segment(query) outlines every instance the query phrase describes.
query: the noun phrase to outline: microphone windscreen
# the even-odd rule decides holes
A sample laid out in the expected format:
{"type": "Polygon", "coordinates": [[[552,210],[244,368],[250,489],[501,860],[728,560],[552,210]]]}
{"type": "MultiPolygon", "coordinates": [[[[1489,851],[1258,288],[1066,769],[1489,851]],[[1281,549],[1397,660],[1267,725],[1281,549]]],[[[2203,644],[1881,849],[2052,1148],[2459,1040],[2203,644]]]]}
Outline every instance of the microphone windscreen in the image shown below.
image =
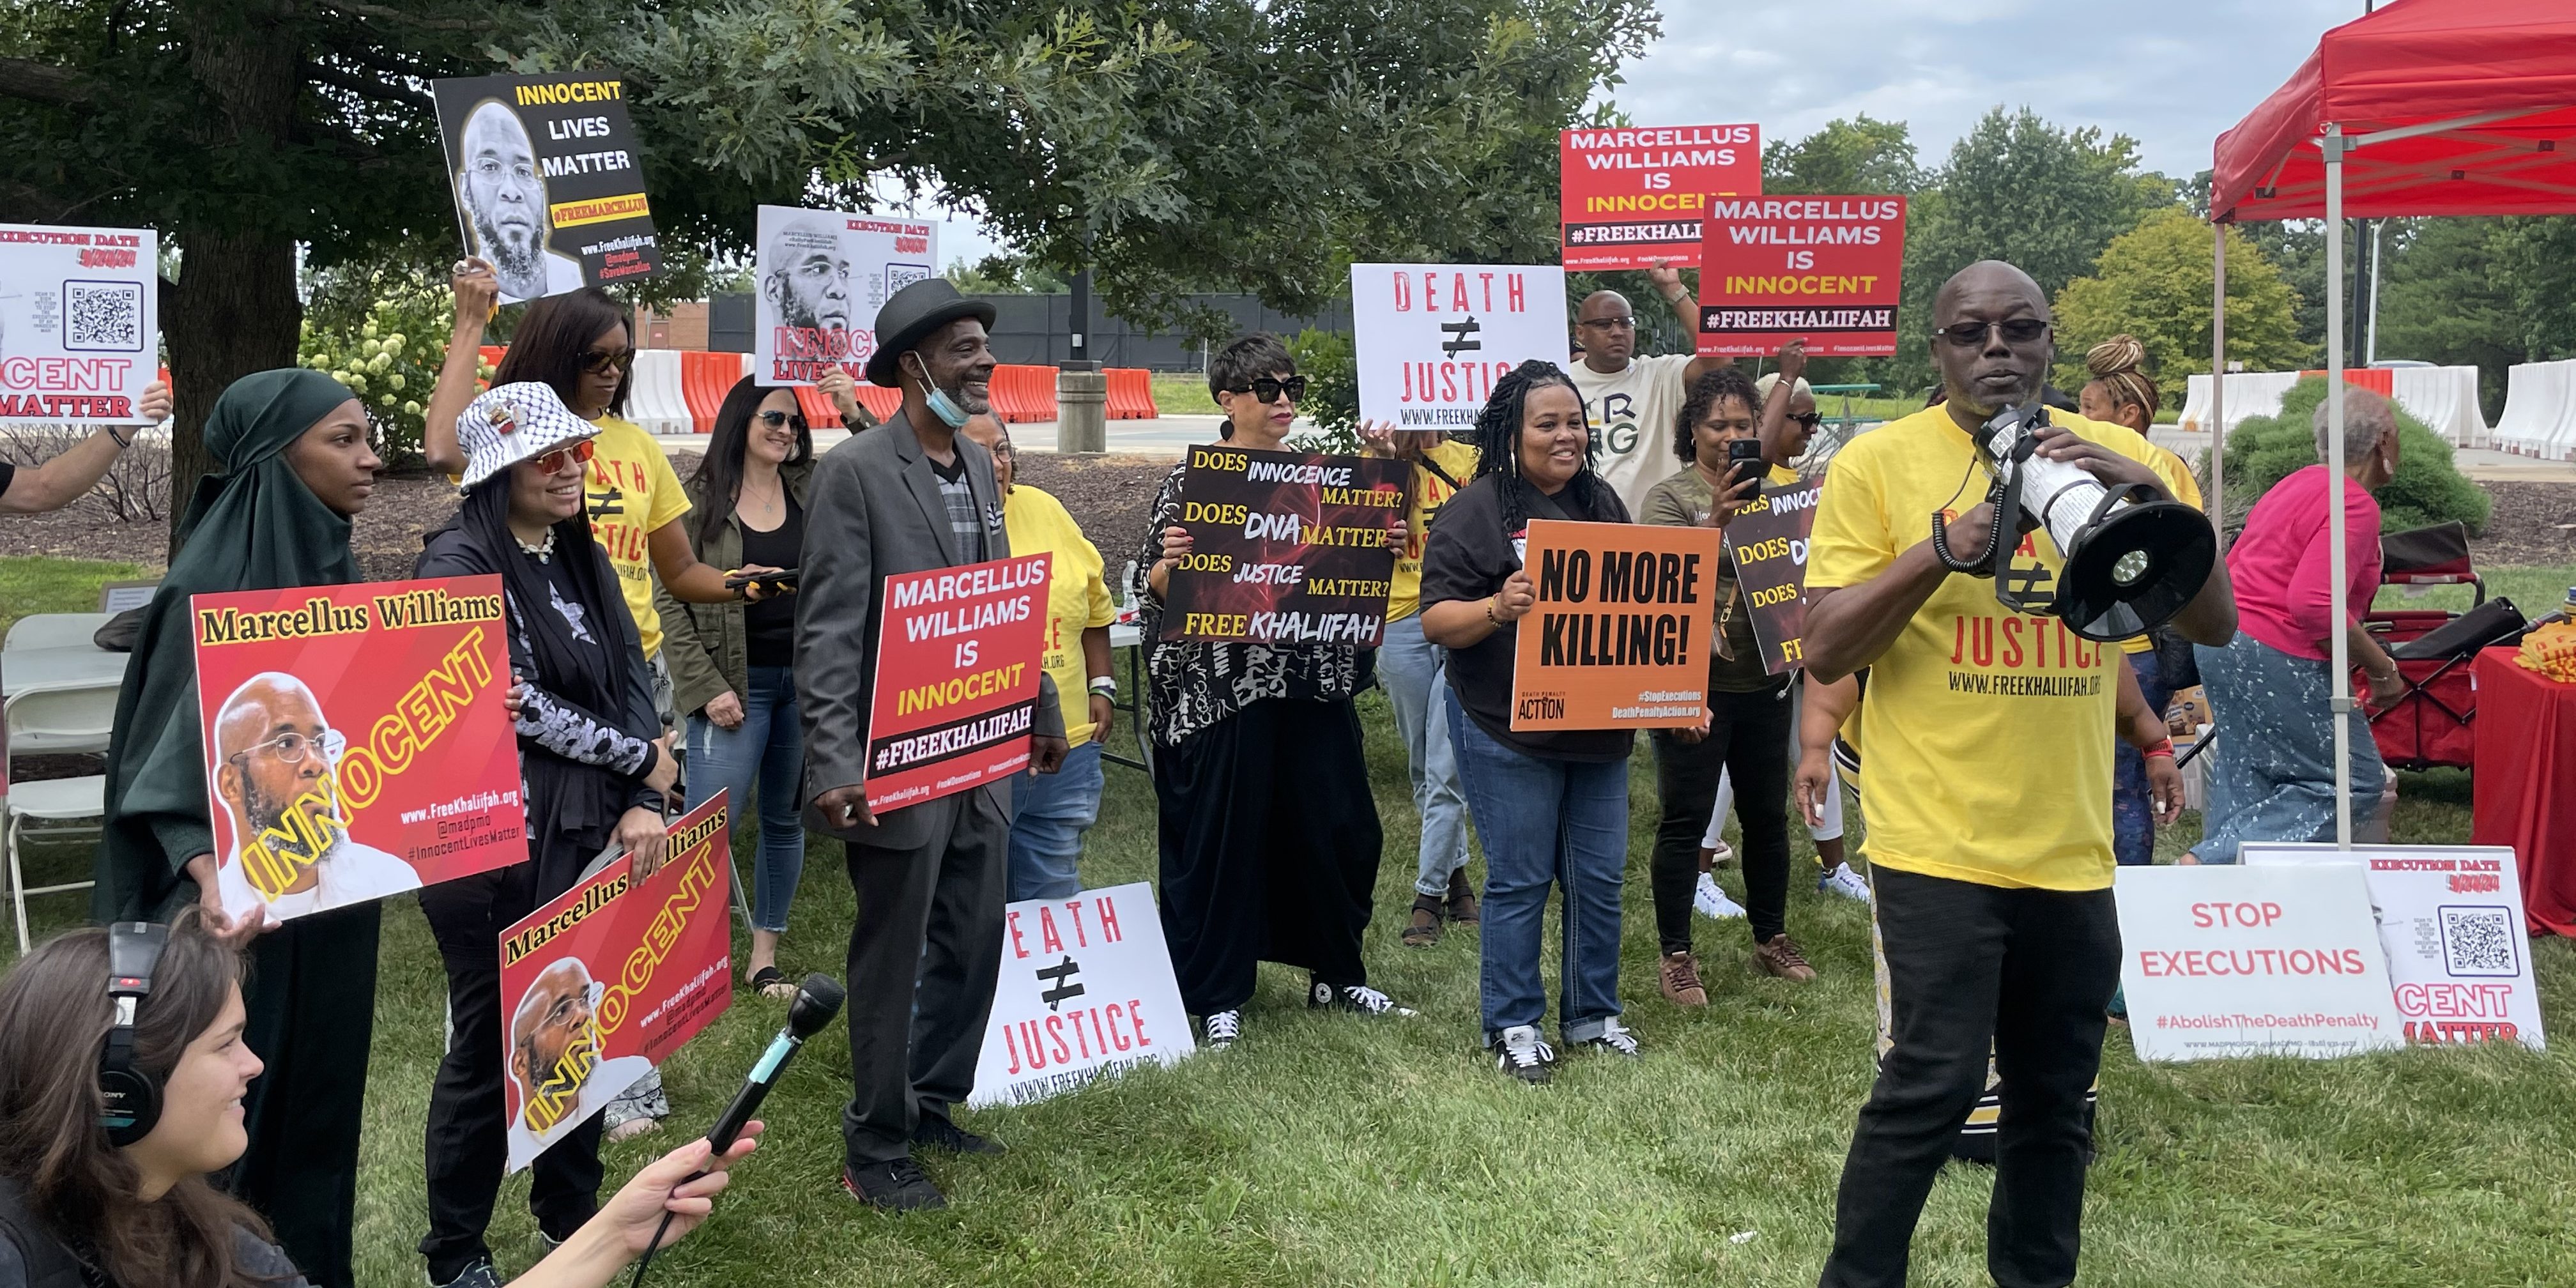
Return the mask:
{"type": "Polygon", "coordinates": [[[809,1037],[830,1022],[843,1006],[846,994],[842,985],[818,972],[809,974],[800,984],[798,994],[791,1006],[788,1021],[789,1030],[800,1041],[809,1037]]]}

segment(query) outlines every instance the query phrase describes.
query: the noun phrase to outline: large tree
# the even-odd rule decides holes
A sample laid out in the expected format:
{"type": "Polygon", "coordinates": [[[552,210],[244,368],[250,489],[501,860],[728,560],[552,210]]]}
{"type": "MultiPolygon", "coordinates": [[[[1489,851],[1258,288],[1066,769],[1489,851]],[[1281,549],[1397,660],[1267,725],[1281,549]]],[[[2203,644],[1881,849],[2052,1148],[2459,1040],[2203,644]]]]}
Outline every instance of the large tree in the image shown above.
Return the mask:
{"type": "Polygon", "coordinates": [[[1814,133],[1795,140],[1775,138],[1765,144],[1762,157],[1764,192],[1782,195],[1908,194],[1921,187],[1925,178],[1906,121],[1881,121],[1864,113],[1853,118],[1832,120],[1814,133]]]}
{"type": "MultiPolygon", "coordinates": [[[[2182,205],[2159,207],[2134,229],[2110,241],[2089,275],[2071,280],[2056,296],[2054,308],[2060,364],[2054,376],[2061,388],[2077,390],[2088,378],[2082,359],[2087,348],[2120,333],[2139,338],[2166,407],[2180,410],[2188,376],[2210,370],[2213,275],[2210,227],[2182,205]]],[[[2242,359],[2250,370],[2300,369],[2309,363],[2317,351],[2297,338],[2296,295],[2239,230],[2229,229],[2227,334],[2230,359],[2242,359]]]]}
{"type": "Polygon", "coordinates": [[[2499,238],[2504,220],[2472,218],[2391,220],[2379,301],[2378,357],[2479,367],[2482,406],[2490,419],[2500,413],[2508,369],[2529,356],[2525,317],[2499,238]]]}

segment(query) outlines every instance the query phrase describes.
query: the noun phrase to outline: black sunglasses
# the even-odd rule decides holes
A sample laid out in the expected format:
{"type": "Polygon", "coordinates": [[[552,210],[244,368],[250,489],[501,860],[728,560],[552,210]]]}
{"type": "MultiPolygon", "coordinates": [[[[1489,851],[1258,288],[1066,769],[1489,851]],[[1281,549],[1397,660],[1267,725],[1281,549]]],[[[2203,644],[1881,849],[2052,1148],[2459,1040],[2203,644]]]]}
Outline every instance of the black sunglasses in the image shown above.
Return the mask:
{"type": "Polygon", "coordinates": [[[792,427],[797,432],[802,433],[808,431],[808,423],[802,412],[784,412],[773,410],[763,410],[756,413],[757,418],[768,428],[792,427]]]}
{"type": "Polygon", "coordinates": [[[1802,427],[1806,432],[1812,432],[1818,428],[1824,418],[1821,413],[1814,412],[1799,414],[1793,414],[1787,418],[1802,427]]]}
{"type": "Polygon", "coordinates": [[[612,353],[595,349],[583,352],[580,361],[584,370],[593,374],[603,374],[613,368],[622,373],[630,370],[635,356],[632,349],[612,353]]]}
{"type": "Polygon", "coordinates": [[[1308,385],[1304,376],[1293,376],[1282,379],[1268,376],[1255,377],[1247,386],[1226,390],[1235,393],[1251,393],[1259,403],[1268,404],[1277,401],[1283,392],[1290,402],[1301,401],[1308,385]]]}
{"type": "Polygon", "coordinates": [[[1980,347],[1985,343],[1990,330],[1999,328],[2007,344],[2026,344],[2038,340],[2048,332],[2049,324],[2041,320],[2024,318],[1993,322],[1966,321],[1933,330],[1932,335],[1960,348],[1980,347]]]}

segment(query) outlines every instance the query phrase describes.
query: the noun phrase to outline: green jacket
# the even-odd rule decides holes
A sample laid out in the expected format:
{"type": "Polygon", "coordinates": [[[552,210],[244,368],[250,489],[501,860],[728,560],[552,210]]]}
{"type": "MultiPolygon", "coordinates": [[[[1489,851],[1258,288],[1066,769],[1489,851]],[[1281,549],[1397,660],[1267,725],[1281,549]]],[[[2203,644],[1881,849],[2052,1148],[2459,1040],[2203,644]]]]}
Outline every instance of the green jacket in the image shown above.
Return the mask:
{"type": "MultiPolygon", "coordinates": [[[[672,676],[675,706],[684,715],[696,715],[714,698],[729,690],[743,700],[748,698],[747,653],[742,604],[683,604],[656,580],[656,606],[664,634],[661,655],[672,676]]],[[[742,563],[742,530],[729,511],[718,532],[695,551],[700,561],[719,569],[733,569],[742,563]]],[[[780,468],[783,482],[801,510],[807,507],[808,484],[814,467],[810,462],[780,468]]],[[[695,475],[683,487],[694,508],[683,520],[695,544],[699,508],[711,503],[695,475]]]]}

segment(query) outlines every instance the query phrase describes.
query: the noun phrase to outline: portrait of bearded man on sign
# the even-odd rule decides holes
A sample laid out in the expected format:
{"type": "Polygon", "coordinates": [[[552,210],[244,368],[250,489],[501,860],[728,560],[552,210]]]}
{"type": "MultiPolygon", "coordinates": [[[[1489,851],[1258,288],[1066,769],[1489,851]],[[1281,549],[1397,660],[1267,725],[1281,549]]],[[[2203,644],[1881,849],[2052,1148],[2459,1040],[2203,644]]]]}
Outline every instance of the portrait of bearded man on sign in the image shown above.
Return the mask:
{"type": "Polygon", "coordinates": [[[604,992],[579,958],[565,958],[544,968],[521,997],[510,1019],[507,1070],[517,1096],[517,1111],[509,1118],[509,1166],[514,1169],[532,1160],[555,1136],[595,1114],[651,1068],[651,1060],[639,1055],[601,1061],[597,1009],[604,992]]]}
{"type": "Polygon", "coordinates": [[[853,344],[847,333],[851,325],[851,263],[836,228],[825,218],[798,218],[778,226],[761,257],[760,295],[772,326],[812,330],[811,336],[781,337],[780,353],[809,353],[835,360],[865,358],[865,354],[852,353],[853,344]]]}
{"type": "Polygon", "coordinates": [[[529,134],[515,112],[498,100],[485,100],[469,115],[460,140],[459,171],[455,187],[471,253],[493,264],[499,284],[499,301],[508,304],[579,289],[584,283],[580,261],[550,250],[552,223],[546,191],[529,134]]]}
{"type": "Polygon", "coordinates": [[[343,736],[327,726],[310,689],[295,676],[266,671],[247,680],[225,700],[215,723],[214,788],[232,818],[232,853],[221,869],[225,907],[237,915],[263,909],[271,921],[354,904],[421,887],[417,871],[403,859],[350,838],[336,776],[343,736]]]}

